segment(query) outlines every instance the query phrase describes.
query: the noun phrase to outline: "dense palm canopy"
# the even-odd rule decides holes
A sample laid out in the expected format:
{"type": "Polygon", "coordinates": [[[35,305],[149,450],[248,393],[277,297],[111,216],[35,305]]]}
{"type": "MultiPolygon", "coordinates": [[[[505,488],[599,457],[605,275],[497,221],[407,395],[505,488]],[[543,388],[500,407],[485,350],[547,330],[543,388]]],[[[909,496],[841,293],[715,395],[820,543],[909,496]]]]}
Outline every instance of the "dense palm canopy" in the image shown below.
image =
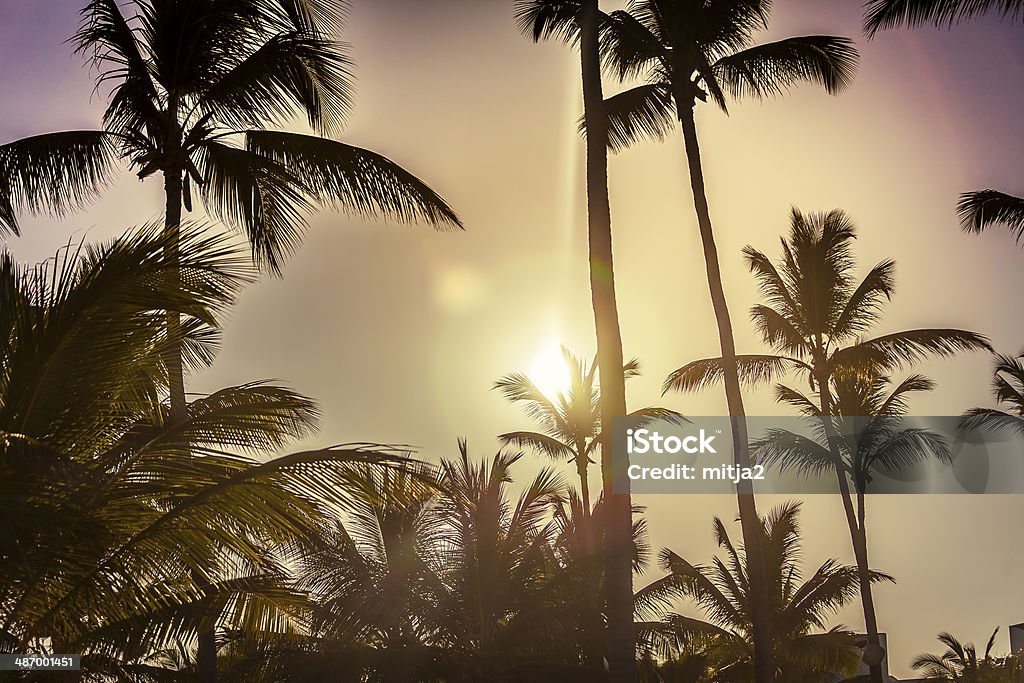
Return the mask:
{"type": "Polygon", "coordinates": [[[90,198],[105,185],[117,160],[124,160],[143,178],[162,172],[168,192],[168,211],[177,200],[191,211],[194,194],[200,196],[208,213],[245,232],[257,264],[278,272],[284,256],[296,246],[304,224],[303,215],[317,204],[334,204],[356,214],[426,221],[438,225],[459,226],[458,218],[442,199],[418,179],[384,156],[325,137],[270,130],[271,126],[288,124],[300,114],[314,131],[328,136],[338,133],[351,106],[352,72],[345,47],[333,41],[340,22],[336,3],[313,0],[136,0],[123,6],[112,0],[92,0],[83,11],[82,26],[73,40],[79,51],[91,58],[108,99],[103,130],[61,132],[25,138],[0,147],[0,230],[18,232],[17,213],[44,210],[62,213],[90,198]]]}
{"type": "Polygon", "coordinates": [[[287,389],[257,382],[228,388],[190,402],[185,419],[173,425],[167,421],[165,346],[181,342],[198,363],[212,353],[218,316],[249,275],[240,255],[206,232],[186,226],[175,259],[167,257],[168,235],[151,228],[81,252],[71,250],[36,268],[18,267],[7,251],[0,255],[0,494],[5,514],[0,526],[0,641],[5,652],[81,652],[89,676],[142,674],[154,666],[146,658],[176,641],[190,642],[199,631],[219,626],[223,633],[284,634],[300,629],[306,617],[306,600],[292,586],[285,565],[313,546],[332,508],[343,503],[357,464],[391,467],[400,463],[393,453],[355,446],[296,453],[262,462],[255,458],[310,432],[319,413],[313,402],[287,389]],[[168,309],[191,316],[179,330],[182,339],[169,339],[162,312],[168,309]]]}
{"type": "MultiPolygon", "coordinates": [[[[828,628],[829,619],[858,595],[857,569],[829,559],[805,578],[800,563],[799,503],[787,503],[771,511],[761,523],[762,544],[771,594],[771,618],[777,680],[808,682],[829,680],[829,674],[851,673],[857,666],[859,655],[854,634],[839,627],[828,628]]],[[[702,654],[702,672],[693,681],[753,681],[750,610],[751,600],[747,559],[743,546],[735,546],[724,523],[716,517],[714,524],[715,538],[726,555],[707,565],[694,565],[667,548],[660,553],[660,565],[667,570],[679,591],[694,601],[706,614],[706,620],[671,613],[659,620],[642,624],[645,644],[662,659],[679,662],[679,653],[702,654]]],[[[872,581],[887,580],[883,574],[873,573],[872,581]]]]}

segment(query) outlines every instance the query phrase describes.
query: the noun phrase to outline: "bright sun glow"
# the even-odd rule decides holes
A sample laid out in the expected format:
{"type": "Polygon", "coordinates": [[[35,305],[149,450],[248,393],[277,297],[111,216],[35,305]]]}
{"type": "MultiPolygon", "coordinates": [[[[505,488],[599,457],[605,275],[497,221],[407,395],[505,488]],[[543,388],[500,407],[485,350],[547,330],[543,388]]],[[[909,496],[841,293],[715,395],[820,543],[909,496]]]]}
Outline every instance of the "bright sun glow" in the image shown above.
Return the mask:
{"type": "Polygon", "coordinates": [[[530,379],[548,398],[554,398],[560,393],[568,392],[571,381],[570,374],[561,347],[556,343],[552,342],[544,347],[535,357],[528,373],[530,379]]]}

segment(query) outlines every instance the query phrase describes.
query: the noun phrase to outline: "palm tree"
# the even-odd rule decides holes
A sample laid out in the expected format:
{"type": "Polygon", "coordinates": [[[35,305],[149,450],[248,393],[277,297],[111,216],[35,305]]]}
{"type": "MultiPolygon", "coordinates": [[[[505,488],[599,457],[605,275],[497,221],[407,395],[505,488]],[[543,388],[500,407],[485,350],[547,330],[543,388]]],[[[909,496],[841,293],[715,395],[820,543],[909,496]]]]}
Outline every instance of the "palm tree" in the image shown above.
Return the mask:
{"type": "MultiPolygon", "coordinates": [[[[493,385],[511,402],[523,403],[525,411],[540,424],[542,432],[518,431],[498,435],[502,444],[529,449],[556,460],[567,460],[575,465],[580,484],[584,515],[588,515],[591,509],[591,500],[588,477],[588,466],[594,462],[592,456],[600,444],[601,426],[599,405],[600,393],[596,383],[597,360],[588,363],[563,346],[563,353],[570,377],[570,385],[566,392],[560,392],[554,397],[548,397],[525,374],[513,373],[502,378],[493,385]]],[[[665,408],[649,407],[629,413],[628,417],[644,420],[666,420],[677,421],[684,418],[678,413],[665,408]]],[[[640,375],[639,361],[632,359],[623,366],[624,380],[640,375]]]]}
{"type": "Polygon", "coordinates": [[[446,625],[438,604],[442,585],[437,574],[442,526],[435,512],[439,489],[405,472],[366,468],[345,510],[344,519],[327,536],[323,548],[302,562],[298,585],[312,594],[315,603],[312,632],[320,641],[319,656],[308,657],[302,675],[308,680],[315,680],[311,666],[317,665],[326,674],[339,668],[331,665],[335,656],[360,663],[361,672],[381,681],[441,680],[458,672],[444,648],[446,625]]]}
{"type": "MultiPolygon", "coordinates": [[[[770,382],[784,373],[797,373],[817,395],[813,399],[786,385],[776,387],[776,399],[821,416],[834,416],[842,407],[833,399],[837,381],[859,373],[880,378],[886,373],[930,356],[949,356],[962,351],[991,349],[986,337],[958,329],[915,329],[865,339],[861,336],[880,320],[882,305],[893,294],[895,262],[887,260],[874,266],[860,282],[855,279],[852,243],[857,234],[848,216],[839,210],[806,216],[793,208],[789,238],[782,240],[783,259],[776,267],[766,255],[749,246],[743,249],[749,268],[755,274],[767,303],[754,306],[750,314],[765,343],[777,353],[737,356],[740,380],[751,384],[770,382]]],[[[846,472],[842,469],[837,436],[828,428],[829,446],[859,567],[865,577],[868,570],[866,536],[853,509],[846,472]]],[[[722,379],[723,358],[696,360],[673,372],[666,381],[666,389],[693,390],[722,379]]],[[[861,588],[870,643],[879,644],[869,584],[861,588]]],[[[896,395],[925,388],[920,379],[912,379],[896,395]]],[[[878,667],[873,668],[873,677],[882,676],[878,667]]]]}
{"type": "MultiPolygon", "coordinates": [[[[999,14],[1003,18],[1015,23],[1024,22],[1024,0],[871,0],[865,4],[866,10],[864,28],[869,37],[874,37],[879,31],[903,25],[914,27],[930,22],[938,26],[951,26],[987,13],[999,14]]],[[[1024,198],[991,189],[963,193],[958,201],[957,211],[963,229],[968,232],[979,233],[993,225],[1004,225],[1016,234],[1018,241],[1024,240],[1024,198]]]]}
{"type": "Polygon", "coordinates": [[[81,652],[85,670],[97,676],[124,677],[147,668],[146,657],[176,642],[194,643],[197,634],[214,632],[283,633],[299,628],[308,603],[292,586],[285,567],[316,543],[329,506],[343,504],[356,464],[397,465],[400,459],[377,448],[343,447],[296,453],[261,462],[253,456],[282,448],[291,439],[308,434],[319,413],[313,402],[289,390],[260,383],[227,388],[191,402],[184,420],[174,423],[161,399],[167,384],[166,347],[181,345],[189,362],[202,362],[212,352],[218,316],[249,276],[243,259],[219,237],[186,226],[175,236],[155,227],[82,252],[69,249],[37,269],[20,268],[6,251],[0,257],[0,500],[8,514],[0,523],[0,647],[6,651],[81,652]],[[169,309],[201,322],[180,327],[171,338],[162,314],[169,309]],[[179,247],[173,258],[166,247],[173,239],[179,247]]]}
{"type": "Polygon", "coordinates": [[[1014,358],[996,353],[993,375],[993,390],[998,404],[1004,405],[1006,409],[992,408],[975,408],[968,411],[962,424],[963,428],[968,430],[985,427],[1015,431],[1020,434],[1024,434],[1024,354],[1014,358]]]}
{"type": "Polygon", "coordinates": [[[931,681],[950,681],[958,683],[1014,683],[1018,681],[1022,670],[1019,658],[1013,657],[1002,659],[992,657],[991,653],[998,629],[993,632],[980,659],[976,648],[972,643],[964,644],[951,634],[947,632],[940,633],[936,638],[948,649],[940,655],[928,653],[917,656],[912,664],[913,669],[920,671],[931,681]]]}
{"type": "MultiPolygon", "coordinates": [[[[611,221],[608,189],[607,148],[608,129],[601,78],[600,33],[602,18],[598,0],[516,0],[516,21],[521,31],[536,40],[554,37],[568,43],[579,43],[584,112],[583,123],[586,132],[586,164],[590,285],[597,343],[597,361],[604,384],[599,406],[602,425],[612,425],[615,417],[626,416],[625,385],[619,373],[624,363],[615,289],[611,221]]],[[[605,537],[608,664],[612,683],[633,683],[635,679],[635,636],[631,611],[632,589],[630,534],[632,522],[628,460],[612,458],[611,431],[605,429],[600,440],[603,491],[609,510],[605,537]]]]}
{"type": "MultiPolygon", "coordinates": [[[[836,560],[827,560],[805,581],[799,562],[800,553],[799,503],[789,502],[773,510],[759,525],[771,596],[772,649],[776,680],[800,682],[827,681],[830,674],[851,674],[858,662],[855,634],[836,626],[825,631],[829,618],[858,594],[857,567],[840,565],[836,560]]],[[[749,580],[749,566],[743,545],[735,547],[723,522],[716,517],[713,527],[719,546],[727,552],[724,558],[715,557],[711,565],[693,565],[669,549],[662,550],[659,561],[679,590],[704,610],[707,620],[670,613],[660,620],[641,625],[649,648],[670,659],[698,642],[706,660],[715,662],[715,677],[704,680],[753,681],[753,626],[751,622],[752,590],[749,580]]],[[[887,580],[885,575],[872,573],[872,581],[887,580]]]]}
{"type": "MultiPolygon", "coordinates": [[[[99,74],[98,85],[110,89],[102,130],[49,133],[19,140],[0,146],[0,231],[18,232],[17,214],[23,211],[64,213],[98,193],[106,184],[117,160],[125,161],[143,179],[161,173],[165,192],[164,226],[169,233],[178,233],[183,209],[191,211],[197,193],[208,213],[245,233],[257,265],[278,274],[284,257],[297,246],[304,226],[303,215],[317,204],[334,203],[358,215],[378,214],[397,219],[420,219],[436,225],[459,226],[458,217],[432,189],[387,158],[328,138],[268,129],[303,114],[312,130],[326,135],[338,132],[351,105],[351,63],[343,47],[329,38],[339,27],[338,3],[304,0],[133,0],[123,7],[116,0],[91,0],[82,12],[82,25],[73,39],[78,51],[89,56],[99,74]]],[[[168,352],[172,419],[182,419],[186,410],[181,353],[168,352]]],[[[170,312],[166,322],[172,329],[182,324],[177,313],[170,312]]]]}
{"type": "MultiPolygon", "coordinates": [[[[706,194],[694,113],[695,102],[710,100],[727,112],[727,94],[734,97],[749,95],[760,98],[778,94],[800,82],[818,83],[834,95],[851,81],[858,56],[851,40],[827,36],[804,36],[753,46],[753,31],[768,28],[770,3],[763,0],[713,0],[697,3],[674,0],[630,0],[627,11],[612,12],[605,49],[611,67],[622,77],[644,76],[648,82],[612,97],[606,103],[609,119],[609,142],[616,150],[646,137],[664,138],[679,123],[682,129],[694,205],[697,216],[709,286],[725,368],[725,390],[729,412],[732,417],[736,466],[745,467],[749,462],[744,406],[735,361],[735,344],[706,194]]],[[[764,587],[758,559],[757,511],[750,482],[742,482],[737,492],[744,539],[754,562],[752,576],[755,586],[764,587]]],[[[754,606],[756,629],[762,641],[767,641],[769,625],[759,615],[767,611],[767,605],[757,600],[754,606]]],[[[761,646],[758,683],[767,683],[772,669],[768,647],[761,646]]]]}

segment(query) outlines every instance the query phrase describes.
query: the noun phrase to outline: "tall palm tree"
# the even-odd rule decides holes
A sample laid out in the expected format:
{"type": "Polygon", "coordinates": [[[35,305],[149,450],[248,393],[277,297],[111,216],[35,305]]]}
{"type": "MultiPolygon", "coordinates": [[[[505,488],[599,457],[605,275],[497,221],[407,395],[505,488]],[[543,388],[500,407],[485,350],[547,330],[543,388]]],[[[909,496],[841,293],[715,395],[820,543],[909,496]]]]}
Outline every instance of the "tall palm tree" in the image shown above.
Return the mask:
{"type": "MultiPolygon", "coordinates": [[[[930,22],[938,26],[951,26],[988,13],[995,14],[1013,23],[1024,23],[1024,0],[870,0],[865,6],[864,28],[869,37],[874,37],[879,31],[903,25],[914,27],[930,22]]],[[[992,225],[1004,225],[1016,234],[1018,241],[1024,240],[1024,198],[991,189],[963,193],[958,201],[957,211],[964,231],[979,233],[992,225]]]]}
{"type": "MultiPolygon", "coordinates": [[[[914,329],[866,339],[861,336],[880,320],[883,304],[893,294],[895,262],[887,260],[874,266],[862,280],[855,279],[852,243],[857,234],[851,220],[841,211],[806,215],[792,209],[790,236],[782,241],[783,260],[776,266],[766,255],[749,246],[743,249],[749,268],[755,275],[767,303],[754,306],[750,315],[765,344],[777,353],[737,356],[740,380],[752,384],[769,382],[786,373],[796,373],[817,396],[809,397],[786,385],[776,387],[776,399],[825,417],[836,415],[841,408],[834,400],[835,385],[851,372],[883,377],[885,373],[932,356],[949,356],[962,351],[991,349],[985,336],[957,329],[914,329]]],[[[841,468],[837,435],[828,428],[829,449],[836,472],[857,561],[863,573],[868,572],[866,536],[853,507],[846,472],[841,468]]],[[[694,361],[670,374],[665,387],[688,392],[722,379],[725,362],[721,357],[694,361]]],[[[870,643],[878,646],[877,629],[869,584],[861,591],[870,643]]],[[[905,384],[898,397],[909,390],[924,388],[918,379],[905,384]]],[[[880,678],[880,668],[874,667],[872,677],[880,678]]]]}
{"type": "MultiPolygon", "coordinates": [[[[586,131],[586,165],[590,286],[597,341],[597,363],[604,381],[599,406],[602,425],[613,425],[614,418],[626,415],[625,385],[619,371],[623,366],[623,354],[615,287],[607,166],[607,147],[608,129],[601,76],[600,31],[603,19],[598,0],[516,0],[516,21],[521,31],[536,41],[551,37],[579,45],[584,109],[583,124],[586,131]]],[[[612,683],[633,683],[635,679],[635,638],[631,606],[632,596],[631,547],[632,509],[627,459],[612,458],[611,430],[605,429],[600,440],[603,492],[609,509],[604,548],[607,563],[605,586],[607,609],[608,663],[612,683]]]]}
{"type": "MultiPolygon", "coordinates": [[[[609,63],[621,77],[643,76],[648,82],[608,99],[609,143],[618,149],[645,137],[663,138],[679,124],[682,130],[692,193],[701,239],[709,288],[718,330],[722,356],[725,360],[725,392],[732,419],[736,466],[747,467],[749,459],[744,409],[738,374],[734,364],[735,344],[706,193],[694,113],[696,102],[710,100],[727,112],[727,95],[735,97],[750,95],[761,98],[777,94],[800,82],[820,83],[829,93],[837,93],[851,81],[857,62],[857,52],[850,40],[828,36],[802,36],[754,46],[753,32],[768,27],[770,3],[764,0],[713,0],[697,3],[675,0],[630,0],[627,11],[612,12],[605,49],[609,63]]],[[[754,562],[752,577],[755,586],[763,586],[757,547],[757,513],[750,482],[742,482],[737,491],[744,538],[754,562]]],[[[769,639],[768,624],[759,616],[768,606],[759,600],[754,604],[756,629],[762,641],[769,639]]],[[[758,682],[767,683],[771,671],[770,650],[761,646],[758,682]]]]}
{"type": "Polygon", "coordinates": [[[194,643],[197,635],[220,627],[228,631],[285,633],[300,626],[307,604],[288,579],[286,566],[315,543],[330,505],[343,504],[356,464],[398,465],[398,459],[368,448],[344,447],[297,453],[262,462],[254,458],[309,432],[319,414],[313,402],[288,390],[259,383],[228,388],[191,402],[184,420],[174,423],[162,399],[167,385],[166,347],[176,343],[200,359],[212,351],[211,327],[247,277],[244,260],[223,241],[186,226],[175,237],[156,227],[83,252],[68,251],[35,270],[18,267],[6,251],[0,256],[0,500],[8,512],[0,524],[0,646],[6,651],[80,651],[84,667],[97,676],[125,677],[145,667],[145,657],[178,641],[194,643]],[[169,309],[206,323],[182,327],[173,339],[162,318],[169,309]],[[173,258],[166,247],[172,239],[179,247],[173,258]]]}
{"type": "Polygon", "coordinates": [[[912,668],[923,673],[930,681],[949,681],[957,683],[1014,683],[1019,680],[1022,671],[1020,659],[1012,657],[1004,659],[996,658],[991,654],[998,628],[992,634],[981,657],[974,645],[970,643],[965,644],[948,632],[940,633],[936,638],[948,649],[940,655],[928,653],[917,656],[912,664],[912,668]]]}
{"type": "MultiPolygon", "coordinates": [[[[858,588],[857,569],[827,560],[810,576],[804,579],[799,560],[800,553],[799,503],[790,502],[779,506],[760,522],[760,533],[771,593],[772,646],[776,680],[806,682],[831,680],[828,675],[844,673],[848,675],[856,669],[858,658],[854,634],[839,627],[826,628],[829,618],[856,596],[858,588]]],[[[700,606],[707,616],[706,620],[670,613],[660,621],[644,623],[643,630],[647,644],[664,657],[684,649],[688,643],[703,641],[707,653],[712,654],[717,668],[713,680],[734,681],[753,681],[753,658],[751,608],[753,599],[744,547],[734,545],[722,520],[715,518],[714,529],[718,545],[727,552],[724,558],[715,557],[710,565],[694,565],[667,548],[661,551],[659,561],[682,592],[700,606]]],[[[872,581],[886,580],[886,576],[874,572],[872,581]]]]}
{"type": "MultiPolygon", "coordinates": [[[[513,373],[502,378],[493,385],[510,401],[524,404],[525,411],[540,424],[542,432],[518,431],[498,435],[502,444],[529,449],[556,460],[567,460],[575,465],[580,484],[584,515],[589,514],[591,507],[588,474],[589,465],[594,462],[592,458],[601,441],[600,394],[596,380],[597,360],[588,363],[563,346],[563,354],[570,378],[570,384],[566,392],[560,392],[554,397],[548,397],[525,374],[513,373]]],[[[679,420],[683,417],[675,411],[656,407],[648,407],[629,413],[629,417],[645,420],[679,420]]],[[[623,366],[624,380],[640,375],[639,361],[632,359],[623,366]]]]}
{"type": "MultiPolygon", "coordinates": [[[[278,274],[284,257],[297,246],[304,226],[303,215],[317,204],[335,203],[351,213],[423,220],[436,225],[459,226],[458,217],[433,190],[387,157],[325,137],[272,130],[301,114],[315,132],[331,136],[339,131],[351,106],[352,76],[346,49],[331,38],[339,28],[338,3],[307,0],[133,0],[124,6],[113,0],[91,0],[82,12],[82,25],[73,39],[78,51],[89,56],[98,73],[98,87],[109,89],[102,130],[49,133],[19,140],[0,146],[0,231],[18,232],[17,215],[21,211],[65,213],[104,188],[117,161],[125,161],[143,179],[160,173],[165,190],[164,227],[170,234],[178,232],[183,209],[191,211],[197,193],[208,213],[245,233],[257,265],[278,274]]],[[[168,352],[172,419],[182,419],[186,409],[180,354],[168,352]]],[[[166,320],[173,329],[182,323],[173,311],[166,320]]]]}

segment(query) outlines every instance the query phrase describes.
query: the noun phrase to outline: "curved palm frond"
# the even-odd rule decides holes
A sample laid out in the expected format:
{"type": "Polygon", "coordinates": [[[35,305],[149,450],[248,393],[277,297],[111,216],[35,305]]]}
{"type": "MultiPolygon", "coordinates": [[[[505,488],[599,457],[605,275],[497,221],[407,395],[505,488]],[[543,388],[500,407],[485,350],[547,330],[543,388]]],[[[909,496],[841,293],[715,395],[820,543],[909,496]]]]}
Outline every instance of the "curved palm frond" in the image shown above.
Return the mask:
{"type": "Polygon", "coordinates": [[[62,216],[99,195],[109,181],[117,155],[116,137],[108,132],[83,130],[51,133],[24,138],[0,146],[0,233],[9,232],[19,234],[17,214],[26,211],[35,214],[45,210],[62,216]]]}
{"type": "Polygon", "coordinates": [[[991,226],[998,224],[1005,225],[1016,237],[1018,242],[1024,239],[1024,199],[990,189],[962,194],[956,208],[963,229],[968,232],[979,233],[991,226]]]}
{"type": "Polygon", "coordinates": [[[1024,0],[869,0],[865,6],[864,30],[871,38],[879,31],[904,25],[913,27],[932,22],[936,27],[950,26],[989,12],[998,13],[1004,18],[1016,21],[1024,17],[1024,0]]]}
{"type": "MultiPolygon", "coordinates": [[[[746,354],[737,356],[736,360],[741,384],[755,385],[773,381],[777,377],[797,369],[810,370],[805,363],[797,359],[771,355],[746,354]]],[[[724,371],[721,358],[710,358],[691,362],[671,373],[663,384],[663,394],[670,390],[683,392],[703,389],[722,380],[724,371]]]]}
{"type": "Polygon", "coordinates": [[[780,95],[796,84],[806,82],[820,84],[830,94],[838,94],[852,83],[860,59],[854,43],[850,39],[819,35],[795,37],[756,46],[723,57],[712,65],[715,81],[734,97],[751,96],[761,98],[780,95]]]}

